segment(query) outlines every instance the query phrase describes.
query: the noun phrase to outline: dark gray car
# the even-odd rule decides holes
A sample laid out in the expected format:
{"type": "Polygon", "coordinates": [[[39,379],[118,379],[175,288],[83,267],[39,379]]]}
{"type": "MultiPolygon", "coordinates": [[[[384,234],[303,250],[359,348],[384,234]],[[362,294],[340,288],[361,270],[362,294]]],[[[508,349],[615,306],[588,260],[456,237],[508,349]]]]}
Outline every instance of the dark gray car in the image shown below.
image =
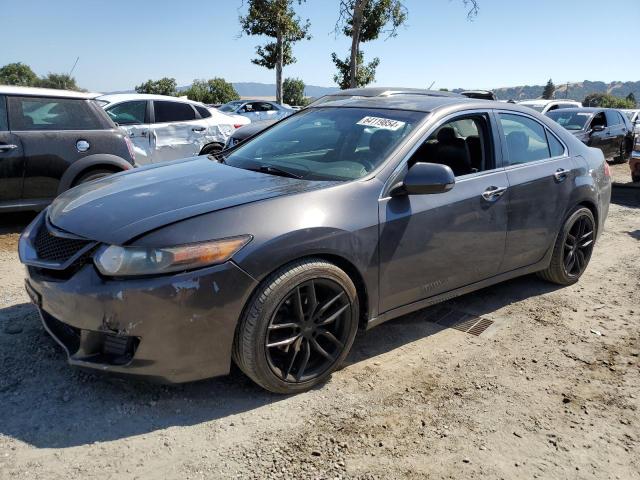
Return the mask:
{"type": "Polygon", "coordinates": [[[602,152],[588,147],[551,120],[518,105],[450,97],[401,96],[393,98],[353,99],[328,103],[299,112],[217,158],[204,156],[140,169],[82,185],[62,195],[25,230],[20,241],[20,259],[28,266],[27,291],[41,312],[45,329],[64,347],[73,365],[173,382],[189,381],[228,373],[232,359],[253,380],[270,391],[288,393],[310,389],[337,369],[348,353],[358,328],[369,328],[409,312],[507,279],[534,272],[562,286],[576,282],[585,270],[608,211],[611,183],[602,152]]]}

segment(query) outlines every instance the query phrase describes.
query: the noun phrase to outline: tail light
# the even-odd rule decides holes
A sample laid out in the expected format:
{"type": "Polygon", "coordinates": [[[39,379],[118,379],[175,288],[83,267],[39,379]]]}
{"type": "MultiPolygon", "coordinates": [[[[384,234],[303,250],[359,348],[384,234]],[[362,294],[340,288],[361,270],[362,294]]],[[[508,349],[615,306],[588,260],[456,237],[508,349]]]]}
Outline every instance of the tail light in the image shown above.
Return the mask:
{"type": "Polygon", "coordinates": [[[605,176],[610,177],[611,177],[611,174],[609,165],[605,160],[604,167],[604,172],[605,176]]]}
{"type": "Polygon", "coordinates": [[[233,125],[234,129],[237,129],[245,125],[243,124],[235,124],[233,125]]]}
{"type": "Polygon", "coordinates": [[[133,162],[135,162],[135,153],[133,144],[128,136],[125,136],[124,138],[128,151],[133,162]]]}

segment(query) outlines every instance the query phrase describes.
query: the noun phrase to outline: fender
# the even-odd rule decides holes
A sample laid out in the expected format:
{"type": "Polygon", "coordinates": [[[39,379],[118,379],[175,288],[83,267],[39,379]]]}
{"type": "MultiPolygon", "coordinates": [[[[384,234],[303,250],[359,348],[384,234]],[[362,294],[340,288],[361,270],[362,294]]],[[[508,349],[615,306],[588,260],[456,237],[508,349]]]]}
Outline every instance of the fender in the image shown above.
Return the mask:
{"type": "Polygon", "coordinates": [[[118,156],[110,154],[93,154],[82,158],[74,162],[64,173],[60,181],[58,189],[58,195],[72,187],[73,180],[84,171],[92,167],[101,166],[109,167],[124,171],[133,168],[133,165],[122,158],[118,156]]]}

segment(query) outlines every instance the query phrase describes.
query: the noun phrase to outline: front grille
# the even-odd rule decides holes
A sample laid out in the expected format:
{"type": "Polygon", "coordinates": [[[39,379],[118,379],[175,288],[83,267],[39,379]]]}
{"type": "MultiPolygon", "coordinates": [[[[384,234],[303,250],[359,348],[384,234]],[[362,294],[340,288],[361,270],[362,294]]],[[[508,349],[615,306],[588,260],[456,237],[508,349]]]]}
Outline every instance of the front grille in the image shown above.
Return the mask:
{"type": "Polygon", "coordinates": [[[51,234],[46,226],[43,222],[33,243],[36,252],[39,259],[48,261],[63,262],[69,259],[90,242],[83,240],[58,237],[51,234]]]}

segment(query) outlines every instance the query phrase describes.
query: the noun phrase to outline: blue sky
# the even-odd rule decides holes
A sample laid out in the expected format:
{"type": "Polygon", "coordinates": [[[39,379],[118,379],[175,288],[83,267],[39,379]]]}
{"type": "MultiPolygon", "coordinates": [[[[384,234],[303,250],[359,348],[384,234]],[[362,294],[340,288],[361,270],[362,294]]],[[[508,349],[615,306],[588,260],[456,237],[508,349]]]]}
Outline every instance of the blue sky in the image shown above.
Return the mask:
{"type": "MultiPolygon", "coordinates": [[[[640,80],[640,66],[637,49],[640,20],[640,0],[480,0],[480,15],[472,22],[468,22],[462,0],[404,0],[409,12],[408,26],[400,30],[396,38],[363,44],[366,57],[380,56],[376,85],[426,87],[435,81],[434,88],[486,88],[544,83],[550,76],[557,84],[569,81],[594,80],[640,80]]],[[[150,78],[175,77],[179,85],[189,84],[192,79],[221,76],[233,82],[250,81],[274,83],[275,73],[249,63],[256,45],[263,41],[258,37],[241,36],[238,21],[242,0],[156,1],[128,0],[2,0],[2,47],[0,51],[0,65],[18,61],[29,64],[39,74],[70,71],[76,57],[80,58],[74,74],[80,86],[95,91],[126,90],[150,78]]],[[[308,85],[333,86],[334,67],[329,57],[332,51],[346,58],[350,40],[333,32],[338,10],[338,0],[308,0],[298,10],[301,16],[311,20],[312,40],[298,43],[293,48],[299,62],[286,68],[285,76],[301,77],[308,85]]]]}

